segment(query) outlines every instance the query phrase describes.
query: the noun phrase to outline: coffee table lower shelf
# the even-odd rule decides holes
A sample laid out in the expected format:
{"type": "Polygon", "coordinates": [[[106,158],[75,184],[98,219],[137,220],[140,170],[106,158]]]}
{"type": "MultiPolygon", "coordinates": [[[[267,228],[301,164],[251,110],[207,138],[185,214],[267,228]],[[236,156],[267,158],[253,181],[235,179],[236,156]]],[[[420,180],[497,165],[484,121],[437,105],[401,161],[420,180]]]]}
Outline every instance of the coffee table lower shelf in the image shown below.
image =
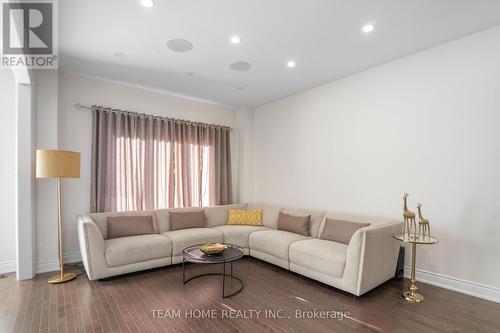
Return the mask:
{"type": "Polygon", "coordinates": [[[227,298],[235,295],[239,293],[243,290],[243,281],[237,277],[233,276],[232,262],[230,263],[231,267],[230,274],[225,273],[225,269],[226,263],[222,263],[224,268],[222,273],[205,273],[193,276],[186,279],[185,265],[185,261],[183,261],[183,283],[184,285],[193,280],[201,277],[210,276],[222,276],[222,298],[227,298]],[[230,278],[232,282],[233,281],[237,281],[240,285],[238,289],[226,295],[225,291],[226,283],[226,277],[230,278]]]}

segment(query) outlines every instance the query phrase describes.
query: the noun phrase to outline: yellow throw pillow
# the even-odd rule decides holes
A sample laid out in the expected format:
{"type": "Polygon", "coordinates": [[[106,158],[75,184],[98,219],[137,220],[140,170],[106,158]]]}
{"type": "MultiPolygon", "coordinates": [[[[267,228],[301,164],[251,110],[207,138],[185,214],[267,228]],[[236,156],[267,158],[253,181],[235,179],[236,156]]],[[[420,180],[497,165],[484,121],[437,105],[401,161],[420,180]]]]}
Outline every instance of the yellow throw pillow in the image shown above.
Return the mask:
{"type": "Polygon", "coordinates": [[[228,224],[233,225],[251,225],[262,226],[262,209],[247,210],[243,210],[229,209],[228,218],[228,224]]]}

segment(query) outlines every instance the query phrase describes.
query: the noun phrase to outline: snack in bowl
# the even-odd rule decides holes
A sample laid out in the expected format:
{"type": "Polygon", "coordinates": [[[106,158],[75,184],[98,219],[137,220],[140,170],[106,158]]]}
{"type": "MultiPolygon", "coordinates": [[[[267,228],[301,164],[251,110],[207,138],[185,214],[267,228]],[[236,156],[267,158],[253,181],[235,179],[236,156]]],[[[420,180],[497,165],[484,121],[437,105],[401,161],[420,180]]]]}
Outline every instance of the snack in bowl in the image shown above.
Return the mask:
{"type": "Polygon", "coordinates": [[[208,255],[216,255],[221,254],[226,250],[227,246],[223,244],[219,243],[208,243],[201,246],[200,249],[202,252],[208,255]]]}

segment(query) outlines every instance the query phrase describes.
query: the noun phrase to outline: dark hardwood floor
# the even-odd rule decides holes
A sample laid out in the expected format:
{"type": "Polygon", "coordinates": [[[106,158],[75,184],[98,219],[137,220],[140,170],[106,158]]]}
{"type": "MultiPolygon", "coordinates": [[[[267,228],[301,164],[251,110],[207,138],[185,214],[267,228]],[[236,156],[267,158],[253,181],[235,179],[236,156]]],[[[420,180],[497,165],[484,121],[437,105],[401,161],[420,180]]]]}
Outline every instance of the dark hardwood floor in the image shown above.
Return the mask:
{"type": "MultiPolygon", "coordinates": [[[[194,280],[182,286],[182,266],[174,266],[108,280],[91,282],[83,275],[71,282],[60,285],[50,285],[45,281],[50,274],[42,274],[29,281],[16,281],[14,274],[0,280],[0,332],[273,332],[500,332],[500,304],[420,283],[419,287],[426,300],[420,304],[406,304],[400,294],[401,290],[407,286],[408,281],[390,281],[363,296],[358,298],[254,259],[244,258],[235,263],[235,274],[245,282],[244,290],[234,297],[222,300],[220,293],[221,283],[220,277],[212,276],[194,280]],[[316,311],[335,311],[336,319],[296,319],[296,311],[307,311],[311,316],[316,311]],[[350,316],[340,319],[338,311],[348,311],[350,316]],[[205,315],[213,318],[185,318],[190,315],[195,316],[205,315]],[[221,318],[227,316],[245,316],[254,318],[221,318]],[[262,310],[258,315],[248,310],[262,310]],[[177,315],[179,309],[180,318],[169,318],[177,315]],[[269,318],[273,315],[285,318],[269,318]]],[[[219,266],[202,266],[188,265],[188,274],[217,270],[219,266]]]]}

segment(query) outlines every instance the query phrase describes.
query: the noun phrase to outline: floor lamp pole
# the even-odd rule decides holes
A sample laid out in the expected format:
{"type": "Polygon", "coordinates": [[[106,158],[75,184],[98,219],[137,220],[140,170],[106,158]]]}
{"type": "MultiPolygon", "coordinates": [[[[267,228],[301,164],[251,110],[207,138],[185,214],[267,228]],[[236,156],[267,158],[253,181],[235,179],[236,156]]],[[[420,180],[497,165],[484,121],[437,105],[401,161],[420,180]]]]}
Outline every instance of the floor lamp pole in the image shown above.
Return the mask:
{"type": "Polygon", "coordinates": [[[60,177],[57,177],[57,197],[58,219],[58,236],[59,254],[60,274],[49,278],[47,282],[54,284],[61,283],[72,280],[77,276],[73,273],[64,273],[63,250],[63,245],[64,237],[62,221],[61,204],[61,181],[60,177]]]}
{"type": "Polygon", "coordinates": [[[58,218],[58,235],[59,239],[58,243],[59,247],[59,253],[60,273],[60,277],[62,281],[64,274],[63,251],[63,233],[62,228],[61,197],[61,181],[59,177],[57,179],[57,196],[58,218]]]}

